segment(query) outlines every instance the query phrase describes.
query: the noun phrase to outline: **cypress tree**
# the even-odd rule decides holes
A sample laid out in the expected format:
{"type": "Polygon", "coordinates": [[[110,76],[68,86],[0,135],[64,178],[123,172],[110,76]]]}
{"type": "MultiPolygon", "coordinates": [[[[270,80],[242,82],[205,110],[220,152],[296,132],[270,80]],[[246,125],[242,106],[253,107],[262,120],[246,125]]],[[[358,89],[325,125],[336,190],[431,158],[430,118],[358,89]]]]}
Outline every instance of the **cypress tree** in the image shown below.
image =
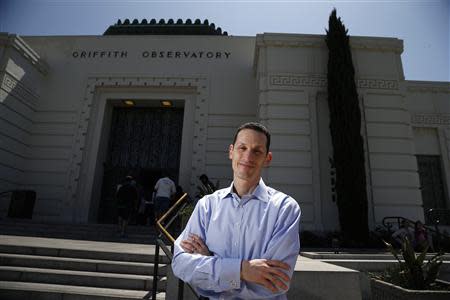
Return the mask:
{"type": "Polygon", "coordinates": [[[367,200],[363,141],[361,134],[361,116],[355,80],[351,51],[347,31],[340,18],[337,18],[335,8],[329,18],[329,26],[326,37],[326,43],[329,50],[328,71],[328,103],[330,114],[330,129],[333,147],[333,155],[336,171],[336,192],[340,226],[345,238],[355,241],[364,242],[368,236],[368,205],[367,200]]]}

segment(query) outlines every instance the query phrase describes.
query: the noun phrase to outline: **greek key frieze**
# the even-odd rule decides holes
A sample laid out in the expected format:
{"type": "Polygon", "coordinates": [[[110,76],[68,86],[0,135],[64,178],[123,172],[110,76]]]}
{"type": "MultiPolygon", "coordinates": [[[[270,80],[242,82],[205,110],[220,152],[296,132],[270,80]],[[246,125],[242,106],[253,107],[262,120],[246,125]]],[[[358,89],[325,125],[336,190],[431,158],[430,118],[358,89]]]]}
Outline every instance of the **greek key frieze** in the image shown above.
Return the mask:
{"type": "Polygon", "coordinates": [[[10,75],[4,71],[3,76],[3,80],[1,84],[1,89],[5,91],[7,94],[11,94],[24,101],[35,104],[38,98],[38,96],[23,86],[20,82],[10,75]]]}
{"type": "Polygon", "coordinates": [[[16,80],[8,74],[4,72],[3,81],[1,85],[1,88],[6,90],[6,91],[10,92],[15,88],[17,84],[17,80],[16,80]]]}
{"type": "Polygon", "coordinates": [[[295,76],[289,75],[276,75],[274,76],[270,76],[270,84],[276,86],[288,86],[290,87],[295,86],[326,87],[327,82],[326,78],[320,77],[295,76]]]}
{"type": "MultiPolygon", "coordinates": [[[[293,75],[273,75],[269,77],[269,81],[270,85],[274,86],[283,87],[281,86],[288,87],[302,86],[305,87],[322,87],[322,88],[327,86],[327,78],[323,77],[313,77],[293,75]]],[[[357,79],[357,88],[374,89],[394,90],[398,89],[399,85],[397,80],[371,79],[357,79]]]]}
{"type": "Polygon", "coordinates": [[[411,120],[413,124],[419,124],[438,125],[450,125],[450,114],[414,114],[411,120]]]}
{"type": "Polygon", "coordinates": [[[375,79],[359,79],[358,78],[357,83],[358,88],[377,89],[391,89],[395,90],[398,89],[398,85],[399,85],[397,80],[393,80],[375,79]]]}

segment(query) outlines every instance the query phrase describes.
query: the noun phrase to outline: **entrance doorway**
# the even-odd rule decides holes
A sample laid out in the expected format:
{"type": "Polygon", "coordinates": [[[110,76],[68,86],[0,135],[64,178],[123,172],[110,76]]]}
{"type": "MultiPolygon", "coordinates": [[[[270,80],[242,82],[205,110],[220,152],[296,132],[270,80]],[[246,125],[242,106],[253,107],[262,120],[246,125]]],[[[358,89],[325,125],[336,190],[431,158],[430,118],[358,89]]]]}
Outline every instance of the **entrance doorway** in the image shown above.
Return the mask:
{"type": "Polygon", "coordinates": [[[163,172],[167,173],[174,181],[178,182],[184,108],[131,107],[113,107],[110,136],[108,146],[108,151],[104,165],[104,170],[101,195],[98,212],[98,223],[117,223],[117,206],[115,195],[117,187],[127,175],[132,175],[138,183],[140,194],[150,200],[154,185],[163,172]]]}

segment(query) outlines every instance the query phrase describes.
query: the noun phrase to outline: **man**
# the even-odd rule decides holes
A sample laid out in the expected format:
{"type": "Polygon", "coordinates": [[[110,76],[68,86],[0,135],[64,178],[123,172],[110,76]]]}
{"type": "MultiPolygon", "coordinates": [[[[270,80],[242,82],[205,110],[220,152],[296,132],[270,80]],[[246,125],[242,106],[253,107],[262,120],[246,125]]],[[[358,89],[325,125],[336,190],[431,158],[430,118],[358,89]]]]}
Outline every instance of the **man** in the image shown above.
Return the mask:
{"type": "Polygon", "coordinates": [[[265,185],[261,177],[262,169],[271,163],[272,155],[269,151],[270,135],[265,127],[257,123],[246,123],[237,130],[233,143],[229,147],[229,157],[232,163],[233,181],[230,187],[217,191],[200,199],[185,229],[176,241],[172,267],[175,275],[193,286],[200,295],[215,299],[285,299],[300,247],[299,234],[300,208],[294,199],[265,185]]]}
{"type": "Polygon", "coordinates": [[[203,174],[199,176],[199,177],[201,184],[201,186],[198,186],[199,193],[198,197],[200,198],[206,195],[211,194],[217,189],[215,185],[211,182],[206,174],[203,174]]]}
{"type": "Polygon", "coordinates": [[[126,229],[137,203],[138,199],[138,193],[136,183],[131,175],[127,175],[123,183],[118,185],[117,190],[116,196],[118,205],[118,220],[120,233],[121,237],[126,237],[126,229]]]}
{"type": "Polygon", "coordinates": [[[159,219],[169,208],[171,201],[171,199],[176,192],[176,188],[175,184],[168,176],[164,175],[163,177],[159,179],[155,185],[154,190],[154,203],[156,219],[159,219]]]}

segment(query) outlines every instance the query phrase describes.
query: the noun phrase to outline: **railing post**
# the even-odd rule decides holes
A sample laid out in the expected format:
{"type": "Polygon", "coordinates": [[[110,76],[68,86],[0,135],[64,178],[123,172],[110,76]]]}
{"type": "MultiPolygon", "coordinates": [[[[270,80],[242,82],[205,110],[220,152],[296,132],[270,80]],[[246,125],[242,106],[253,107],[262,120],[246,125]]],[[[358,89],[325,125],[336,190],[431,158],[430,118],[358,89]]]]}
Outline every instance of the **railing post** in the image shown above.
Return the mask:
{"type": "Polygon", "coordinates": [[[178,298],[176,299],[181,300],[183,300],[184,296],[184,282],[180,279],[178,279],[178,298]]]}
{"type": "Polygon", "coordinates": [[[437,235],[436,233],[437,237],[437,247],[436,247],[439,251],[443,250],[441,248],[441,235],[439,230],[439,226],[440,220],[438,219],[439,220],[435,220],[435,228],[437,235]]]}
{"type": "Polygon", "coordinates": [[[152,295],[152,299],[155,300],[156,300],[157,287],[158,275],[159,254],[159,243],[156,243],[154,264],[153,277],[153,282],[152,295]]]}
{"type": "MultiPolygon", "coordinates": [[[[170,250],[161,238],[156,238],[155,259],[154,271],[153,278],[153,288],[152,299],[156,300],[157,282],[159,258],[159,248],[161,247],[165,254],[169,259],[169,264],[172,262],[173,258],[175,238],[172,236],[162,224],[162,223],[181,202],[187,199],[187,193],[184,193],[182,197],[171,207],[169,209],[161,218],[156,220],[156,226],[162,236],[163,236],[169,241],[171,245],[170,250]]],[[[178,279],[178,299],[184,299],[184,286],[186,286],[190,289],[197,299],[202,299],[202,297],[199,297],[197,293],[189,284],[185,284],[182,280],[178,279]]],[[[171,219],[178,217],[180,210],[178,210],[175,217],[171,219]]],[[[172,223],[172,219],[171,221],[168,223],[172,223]]]]}

